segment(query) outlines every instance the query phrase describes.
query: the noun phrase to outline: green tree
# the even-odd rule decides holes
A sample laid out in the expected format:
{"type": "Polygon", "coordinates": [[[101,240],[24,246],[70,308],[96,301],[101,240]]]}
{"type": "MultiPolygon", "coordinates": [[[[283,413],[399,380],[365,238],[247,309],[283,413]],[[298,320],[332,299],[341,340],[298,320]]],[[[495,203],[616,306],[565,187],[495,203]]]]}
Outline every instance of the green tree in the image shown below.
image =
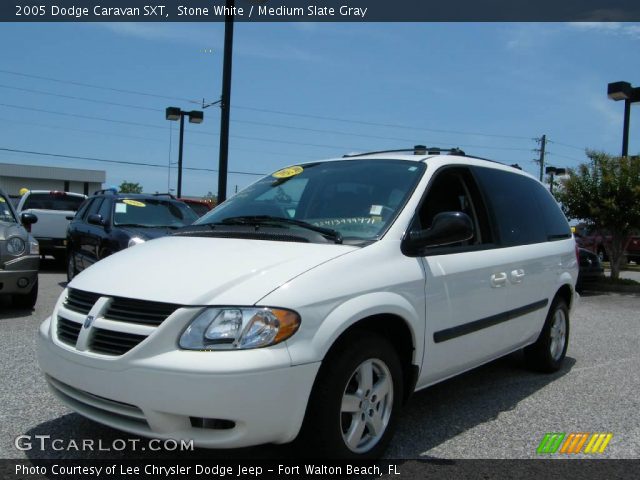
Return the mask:
{"type": "Polygon", "coordinates": [[[611,262],[611,277],[617,280],[624,257],[624,252],[632,234],[640,229],[640,156],[620,157],[612,156],[602,152],[587,150],[590,162],[578,166],[577,170],[569,172],[569,176],[556,191],[556,196],[563,206],[567,217],[584,220],[599,230],[610,235],[611,241],[606,243],[607,253],[611,262]]]}
{"type": "Polygon", "coordinates": [[[119,188],[119,192],[122,193],[133,193],[137,194],[143,192],[143,187],[138,183],[124,181],[120,184],[119,188]]]}

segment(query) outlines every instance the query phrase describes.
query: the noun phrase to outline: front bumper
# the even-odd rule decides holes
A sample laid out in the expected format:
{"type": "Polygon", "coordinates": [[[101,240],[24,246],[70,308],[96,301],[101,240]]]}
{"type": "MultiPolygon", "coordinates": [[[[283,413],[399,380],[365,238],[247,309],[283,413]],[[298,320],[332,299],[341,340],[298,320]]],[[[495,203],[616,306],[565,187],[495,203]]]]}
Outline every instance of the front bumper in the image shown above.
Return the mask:
{"type": "Polygon", "coordinates": [[[39,257],[35,255],[27,255],[6,262],[4,265],[0,265],[0,293],[5,294],[28,294],[32,289],[38,279],[39,257]],[[28,283],[22,287],[18,284],[21,279],[25,279],[28,283]]]}
{"type": "Polygon", "coordinates": [[[204,352],[175,350],[148,357],[114,361],[64,347],[51,338],[51,319],[47,319],[40,328],[38,339],[38,356],[40,365],[53,392],[69,407],[84,416],[118,429],[146,437],[193,441],[196,446],[215,448],[232,448],[269,443],[287,443],[296,437],[303,420],[308,399],[320,364],[316,363],[291,367],[287,347],[228,352],[204,352]]]}

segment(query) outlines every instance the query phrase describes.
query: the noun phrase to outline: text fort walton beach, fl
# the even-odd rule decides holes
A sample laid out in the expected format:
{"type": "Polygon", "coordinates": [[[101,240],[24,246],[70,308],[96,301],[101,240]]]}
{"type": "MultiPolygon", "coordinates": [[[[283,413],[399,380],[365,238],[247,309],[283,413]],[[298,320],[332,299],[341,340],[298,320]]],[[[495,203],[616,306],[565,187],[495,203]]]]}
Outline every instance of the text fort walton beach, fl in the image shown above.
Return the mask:
{"type": "Polygon", "coordinates": [[[177,11],[173,10],[175,6],[155,5],[147,5],[131,7],[108,7],[99,5],[87,6],[60,6],[53,4],[48,7],[42,6],[16,5],[16,17],[33,17],[40,16],[85,18],[89,17],[114,18],[137,17],[160,17],[164,18],[187,17],[204,19],[208,17],[223,17],[228,14],[238,17],[252,18],[259,17],[310,17],[314,18],[329,17],[354,17],[365,18],[368,7],[353,7],[346,5],[333,7],[310,5],[303,7],[290,7],[282,5],[274,7],[263,5],[252,5],[248,8],[238,7],[228,7],[224,5],[213,5],[209,7],[192,7],[181,5],[177,5],[177,11]]]}

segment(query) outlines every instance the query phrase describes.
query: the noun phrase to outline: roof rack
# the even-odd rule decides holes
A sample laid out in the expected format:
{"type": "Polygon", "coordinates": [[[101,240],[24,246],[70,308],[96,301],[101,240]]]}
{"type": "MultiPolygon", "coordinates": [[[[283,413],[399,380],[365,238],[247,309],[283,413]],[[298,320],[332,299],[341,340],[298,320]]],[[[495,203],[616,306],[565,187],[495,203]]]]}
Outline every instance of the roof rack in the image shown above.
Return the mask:
{"type": "Polygon", "coordinates": [[[107,188],[109,189],[104,189],[98,190],[93,193],[94,197],[96,195],[105,194],[109,193],[114,195],[118,193],[117,192],[114,188],[107,188]]]}
{"type": "Polygon", "coordinates": [[[369,155],[389,153],[411,152],[415,155],[439,155],[446,152],[449,155],[457,155],[475,159],[482,160],[503,165],[509,166],[516,169],[522,170],[522,168],[517,164],[508,165],[498,161],[474,155],[466,154],[464,151],[457,147],[448,148],[432,147],[427,147],[423,145],[416,145],[411,149],[399,149],[369,152],[354,154],[347,154],[343,155],[343,158],[349,158],[369,155]]]}
{"type": "Polygon", "coordinates": [[[176,199],[176,197],[172,194],[170,192],[164,193],[158,192],[156,192],[150,195],[157,196],[164,196],[168,197],[172,199],[176,199]]]}
{"type": "Polygon", "coordinates": [[[343,158],[350,158],[368,155],[390,153],[411,152],[415,155],[438,155],[446,151],[450,155],[456,155],[467,156],[464,151],[457,147],[450,148],[430,147],[422,145],[416,145],[410,149],[398,149],[378,151],[369,152],[354,154],[347,154],[343,155],[343,158]]]}

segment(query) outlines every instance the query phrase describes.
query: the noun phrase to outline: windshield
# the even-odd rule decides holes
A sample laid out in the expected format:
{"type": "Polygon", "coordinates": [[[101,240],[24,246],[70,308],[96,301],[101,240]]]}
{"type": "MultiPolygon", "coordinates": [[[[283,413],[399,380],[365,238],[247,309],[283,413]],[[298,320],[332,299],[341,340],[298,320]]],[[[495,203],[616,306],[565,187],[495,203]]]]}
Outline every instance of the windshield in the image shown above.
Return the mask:
{"type": "Polygon", "coordinates": [[[0,221],[8,222],[17,223],[17,220],[14,215],[10,205],[10,200],[6,197],[0,194],[0,221]]]}
{"type": "Polygon", "coordinates": [[[23,210],[30,209],[56,210],[71,211],[77,211],[80,205],[84,200],[84,196],[68,195],[64,192],[53,192],[49,193],[31,193],[27,198],[22,208],[23,210]]]}
{"type": "MultiPolygon", "coordinates": [[[[283,169],[263,178],[245,189],[197,221],[196,224],[221,223],[237,217],[273,217],[301,221],[319,227],[335,230],[345,239],[372,240],[379,238],[395,217],[413,190],[424,170],[424,165],[420,162],[392,160],[362,160],[358,159],[310,164],[283,169]]],[[[297,228],[294,224],[288,223],[289,228],[297,228]]]]}
{"type": "Polygon", "coordinates": [[[181,202],[176,202],[159,199],[120,199],[115,203],[114,212],[114,225],[124,226],[151,227],[161,227],[180,228],[191,224],[199,217],[187,206],[181,202]]]}

